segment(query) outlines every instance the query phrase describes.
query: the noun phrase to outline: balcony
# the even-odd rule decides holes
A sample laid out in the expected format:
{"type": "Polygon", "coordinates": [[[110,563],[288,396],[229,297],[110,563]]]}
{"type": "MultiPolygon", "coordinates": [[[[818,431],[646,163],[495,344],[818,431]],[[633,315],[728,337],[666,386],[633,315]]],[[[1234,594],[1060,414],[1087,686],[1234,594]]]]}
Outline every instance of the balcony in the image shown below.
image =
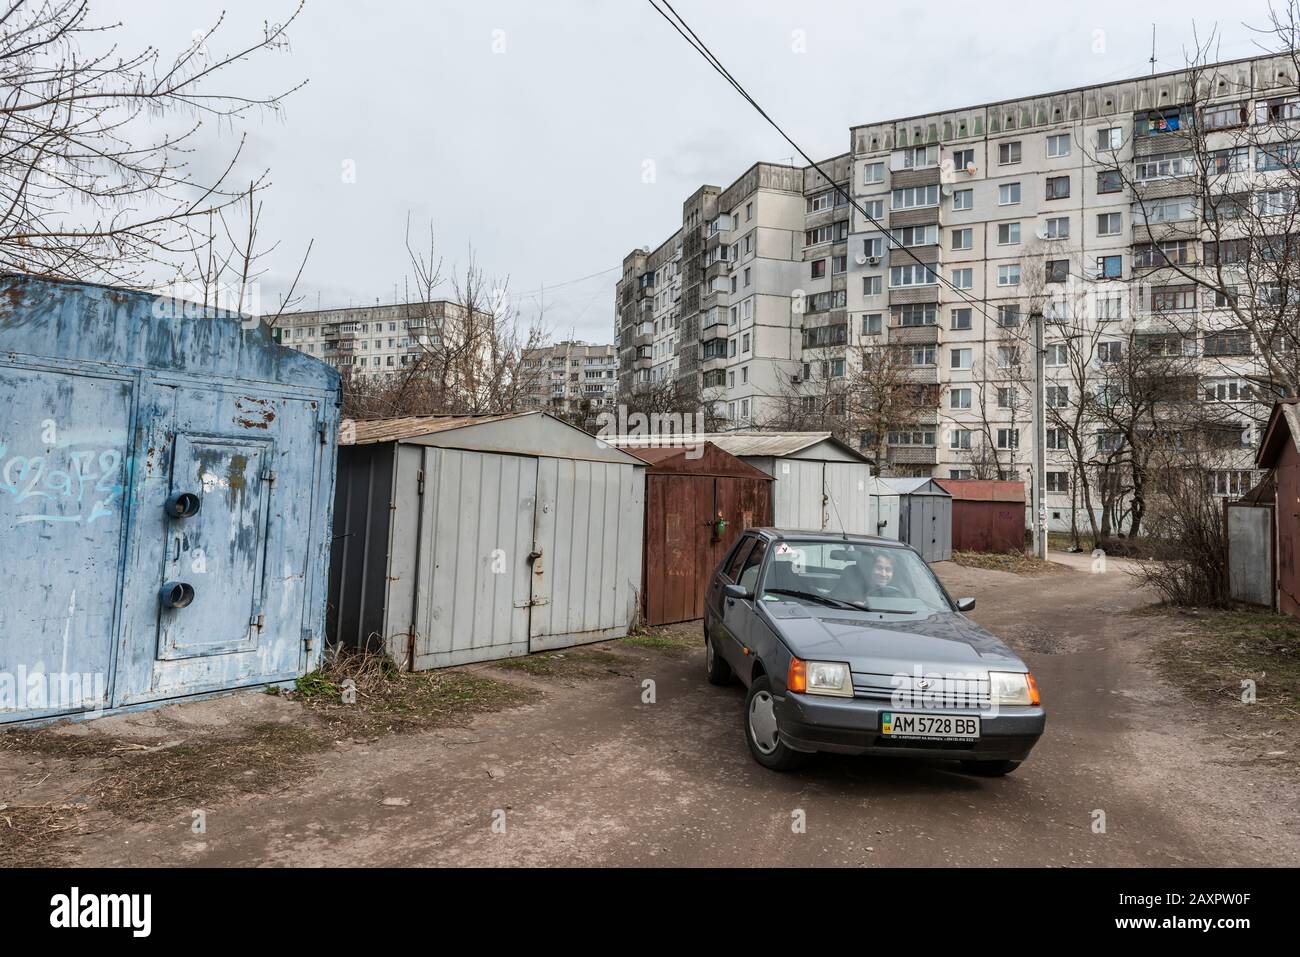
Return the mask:
{"type": "Polygon", "coordinates": [[[890,446],[887,453],[888,460],[896,464],[919,465],[937,465],[937,450],[935,446],[890,446]]]}
{"type": "Polygon", "coordinates": [[[938,324],[914,325],[904,325],[896,323],[890,323],[889,340],[891,344],[934,344],[940,341],[938,324]]]}

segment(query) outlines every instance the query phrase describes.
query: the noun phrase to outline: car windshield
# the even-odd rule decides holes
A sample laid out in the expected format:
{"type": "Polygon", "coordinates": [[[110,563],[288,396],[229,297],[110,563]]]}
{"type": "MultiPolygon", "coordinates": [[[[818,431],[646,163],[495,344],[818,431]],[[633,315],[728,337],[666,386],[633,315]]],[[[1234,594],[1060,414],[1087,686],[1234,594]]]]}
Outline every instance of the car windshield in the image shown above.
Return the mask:
{"type": "Polygon", "coordinates": [[[923,616],[952,610],[925,563],[909,549],[858,543],[784,540],[776,543],[764,580],[760,599],[766,601],[795,601],[816,606],[923,616]]]}

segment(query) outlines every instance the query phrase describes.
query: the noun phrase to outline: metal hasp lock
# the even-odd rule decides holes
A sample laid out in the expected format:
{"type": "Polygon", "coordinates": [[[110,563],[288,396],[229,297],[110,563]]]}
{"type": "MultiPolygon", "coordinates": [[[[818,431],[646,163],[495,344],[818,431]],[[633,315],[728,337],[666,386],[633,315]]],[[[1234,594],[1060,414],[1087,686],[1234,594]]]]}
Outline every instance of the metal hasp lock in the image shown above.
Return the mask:
{"type": "Polygon", "coordinates": [[[164,607],[177,609],[184,608],[192,603],[196,595],[195,590],[189,583],[175,581],[169,581],[164,584],[160,590],[160,600],[164,607]]]}
{"type": "Polygon", "coordinates": [[[528,554],[527,561],[532,567],[534,574],[540,575],[544,572],[540,561],[543,555],[543,550],[539,547],[528,554]]]}
{"type": "Polygon", "coordinates": [[[198,495],[188,492],[175,493],[168,498],[164,506],[165,513],[171,518],[177,519],[192,517],[200,511],[201,501],[198,495]]]}

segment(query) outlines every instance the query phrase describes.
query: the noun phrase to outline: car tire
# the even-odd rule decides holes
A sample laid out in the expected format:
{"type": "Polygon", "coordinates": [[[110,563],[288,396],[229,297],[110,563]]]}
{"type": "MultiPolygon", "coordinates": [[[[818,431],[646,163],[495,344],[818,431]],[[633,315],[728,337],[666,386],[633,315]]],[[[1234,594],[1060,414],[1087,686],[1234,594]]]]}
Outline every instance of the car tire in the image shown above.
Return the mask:
{"type": "Polygon", "coordinates": [[[986,777],[999,777],[1004,776],[1014,771],[1020,766],[1021,762],[1008,760],[993,761],[967,760],[961,762],[962,769],[969,774],[986,777]]]}
{"type": "Polygon", "coordinates": [[[730,666],[722,656],[717,653],[707,627],[704,632],[706,659],[706,673],[709,683],[716,686],[726,686],[733,680],[733,672],[730,666]]]}
{"type": "Polygon", "coordinates": [[[761,675],[751,683],[746,699],[743,721],[746,740],[751,754],[758,763],[768,769],[782,772],[794,770],[803,765],[809,757],[807,753],[796,751],[790,748],[779,739],[770,680],[766,675],[761,675]]]}

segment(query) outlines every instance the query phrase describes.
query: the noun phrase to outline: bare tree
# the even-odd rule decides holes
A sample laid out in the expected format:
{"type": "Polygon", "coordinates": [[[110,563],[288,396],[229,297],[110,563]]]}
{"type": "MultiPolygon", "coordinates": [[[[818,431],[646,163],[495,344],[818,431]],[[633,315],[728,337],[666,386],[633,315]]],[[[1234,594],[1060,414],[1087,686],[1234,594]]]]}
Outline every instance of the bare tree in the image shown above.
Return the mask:
{"type": "Polygon", "coordinates": [[[259,54],[288,48],[287,29],[301,12],[301,4],[282,24],[265,24],[260,35],[223,53],[214,52],[224,16],[169,61],[154,47],[126,54],[110,40],[117,25],[95,25],[87,0],[12,0],[0,9],[0,268],[42,275],[132,285],[155,283],[159,267],[188,277],[218,236],[213,216],[240,208],[267,179],[265,171],[246,186],[231,180],[241,149],[236,146],[219,174],[204,182],[193,177],[187,160],[204,122],[230,125],[255,113],[279,115],[286,97],[301,85],[263,96],[214,89],[217,77],[259,54]],[[176,134],[154,132],[176,117],[192,118],[192,125],[176,134]]]}
{"type": "Polygon", "coordinates": [[[510,302],[507,279],[490,278],[479,265],[471,246],[462,270],[446,281],[431,225],[426,246],[412,246],[408,224],[406,247],[410,269],[406,298],[399,309],[411,350],[407,364],[394,376],[365,376],[350,372],[345,377],[344,414],[356,418],[443,414],[472,415],[520,411],[536,386],[536,373],[525,365],[525,354],[546,344],[547,338],[540,314],[521,330],[521,318],[510,302]],[[439,290],[449,284],[451,298],[439,298],[439,290]]]}

